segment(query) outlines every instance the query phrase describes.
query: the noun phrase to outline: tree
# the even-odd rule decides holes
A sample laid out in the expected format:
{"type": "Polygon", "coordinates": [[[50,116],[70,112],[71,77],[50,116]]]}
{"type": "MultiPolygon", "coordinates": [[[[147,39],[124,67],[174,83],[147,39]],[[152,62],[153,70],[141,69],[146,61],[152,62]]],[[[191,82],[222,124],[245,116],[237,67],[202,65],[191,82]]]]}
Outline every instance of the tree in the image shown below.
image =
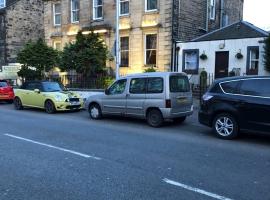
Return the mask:
{"type": "Polygon", "coordinates": [[[85,78],[88,77],[94,76],[98,73],[103,72],[106,66],[106,61],[109,57],[108,49],[107,48],[102,40],[100,40],[99,35],[93,32],[87,35],[83,35],[81,31],[77,34],[75,43],[70,43],[66,46],[61,54],[60,65],[61,70],[65,71],[72,70],[76,70],[76,72],[81,73],[85,78]]]}
{"type": "Polygon", "coordinates": [[[19,76],[26,79],[40,79],[45,76],[45,72],[47,72],[51,70],[54,66],[56,66],[58,59],[58,51],[53,49],[52,47],[47,46],[47,44],[41,39],[39,39],[35,42],[29,41],[24,47],[18,54],[18,59],[17,57],[18,62],[22,64],[22,68],[21,69],[18,73],[19,76]]]}
{"type": "Polygon", "coordinates": [[[270,34],[266,40],[265,39],[264,52],[264,60],[265,70],[269,72],[270,72],[270,34]]]}

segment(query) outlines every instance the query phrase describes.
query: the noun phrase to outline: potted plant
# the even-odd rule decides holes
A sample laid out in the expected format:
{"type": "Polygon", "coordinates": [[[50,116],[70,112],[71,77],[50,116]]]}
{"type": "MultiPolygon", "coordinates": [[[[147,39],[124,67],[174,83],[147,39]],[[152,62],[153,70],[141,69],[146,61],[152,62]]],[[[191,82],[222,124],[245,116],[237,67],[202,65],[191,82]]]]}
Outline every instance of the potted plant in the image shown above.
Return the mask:
{"type": "Polygon", "coordinates": [[[229,77],[237,76],[236,75],[235,70],[234,72],[233,70],[229,72],[229,77]]]}
{"type": "Polygon", "coordinates": [[[204,51],[200,56],[201,61],[202,60],[206,60],[208,58],[206,54],[205,53],[204,51]]]}
{"type": "Polygon", "coordinates": [[[239,50],[239,51],[236,55],[235,57],[238,59],[242,59],[243,57],[243,53],[242,55],[241,50],[239,50]]]}

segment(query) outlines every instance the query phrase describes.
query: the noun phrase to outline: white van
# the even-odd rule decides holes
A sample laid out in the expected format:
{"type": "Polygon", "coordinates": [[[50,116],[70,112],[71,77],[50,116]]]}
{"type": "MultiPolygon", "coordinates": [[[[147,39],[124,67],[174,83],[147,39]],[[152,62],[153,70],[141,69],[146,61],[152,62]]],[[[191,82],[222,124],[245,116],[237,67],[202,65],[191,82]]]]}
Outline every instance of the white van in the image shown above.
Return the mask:
{"type": "Polygon", "coordinates": [[[172,119],[180,123],[184,121],[188,115],[192,115],[193,111],[193,105],[192,94],[188,78],[185,73],[163,72],[155,72],[151,73],[134,74],[124,77],[122,77],[114,82],[109,88],[105,90],[104,94],[100,94],[89,97],[86,101],[85,106],[88,111],[92,119],[100,119],[105,115],[119,115],[146,119],[149,125],[153,127],[160,127],[166,119],[172,119]]]}

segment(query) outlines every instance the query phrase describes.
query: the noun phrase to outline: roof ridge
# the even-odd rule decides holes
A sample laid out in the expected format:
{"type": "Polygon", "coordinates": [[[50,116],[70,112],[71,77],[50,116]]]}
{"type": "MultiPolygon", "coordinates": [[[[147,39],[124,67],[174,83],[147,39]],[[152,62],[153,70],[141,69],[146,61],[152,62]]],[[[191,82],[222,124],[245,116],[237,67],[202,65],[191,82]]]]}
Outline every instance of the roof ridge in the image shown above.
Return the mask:
{"type": "Polygon", "coordinates": [[[198,37],[191,40],[191,42],[195,41],[209,35],[214,33],[225,29],[237,24],[242,22],[243,21],[239,21],[234,23],[233,23],[229,25],[215,30],[203,35],[198,37]]]}

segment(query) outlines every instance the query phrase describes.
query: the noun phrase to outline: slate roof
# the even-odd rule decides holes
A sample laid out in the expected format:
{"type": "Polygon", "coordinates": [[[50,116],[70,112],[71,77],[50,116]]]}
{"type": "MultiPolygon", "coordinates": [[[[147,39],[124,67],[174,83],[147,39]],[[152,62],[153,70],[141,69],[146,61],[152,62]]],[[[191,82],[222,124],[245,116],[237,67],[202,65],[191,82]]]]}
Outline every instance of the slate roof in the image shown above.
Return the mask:
{"type": "Polygon", "coordinates": [[[254,38],[267,37],[269,36],[269,32],[263,30],[257,27],[250,23],[243,21],[241,21],[230,25],[214,31],[199,37],[192,40],[191,39],[192,42],[209,41],[220,40],[235,39],[254,38]]]}

